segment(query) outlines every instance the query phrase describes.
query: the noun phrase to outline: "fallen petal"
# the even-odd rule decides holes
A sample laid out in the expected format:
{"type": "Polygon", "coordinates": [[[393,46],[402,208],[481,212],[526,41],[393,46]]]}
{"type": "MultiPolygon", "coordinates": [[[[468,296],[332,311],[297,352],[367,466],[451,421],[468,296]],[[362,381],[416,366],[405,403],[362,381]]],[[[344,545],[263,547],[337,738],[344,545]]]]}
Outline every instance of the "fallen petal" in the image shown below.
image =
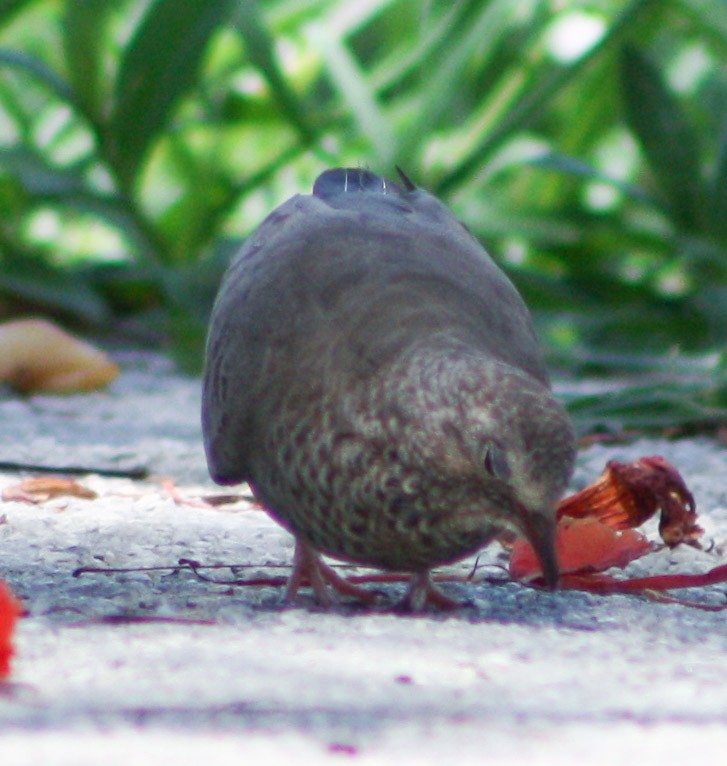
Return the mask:
{"type": "MultiPolygon", "coordinates": [[[[563,576],[570,573],[599,572],[614,567],[622,567],[651,551],[653,547],[642,534],[634,530],[616,530],[596,518],[570,519],[566,517],[559,522],[556,531],[556,549],[560,566],[562,586],[563,576]]],[[[542,570],[536,553],[526,540],[518,539],[513,546],[509,564],[509,571],[512,578],[522,582],[528,582],[542,577],[542,570]]]]}
{"type": "Polygon", "coordinates": [[[558,509],[558,518],[570,517],[575,518],[594,517],[616,530],[640,526],[657,512],[661,510],[660,533],[665,543],[671,547],[681,543],[696,544],[703,531],[696,523],[697,515],[693,496],[676,468],[661,456],[650,456],[627,464],[616,461],[609,461],[604,472],[593,484],[563,500],[558,509]]]}
{"type": "Polygon", "coordinates": [[[13,633],[16,621],[22,613],[22,608],[6,584],[0,581],[0,681],[7,677],[10,671],[10,662],[14,652],[12,641],[13,633]]]}

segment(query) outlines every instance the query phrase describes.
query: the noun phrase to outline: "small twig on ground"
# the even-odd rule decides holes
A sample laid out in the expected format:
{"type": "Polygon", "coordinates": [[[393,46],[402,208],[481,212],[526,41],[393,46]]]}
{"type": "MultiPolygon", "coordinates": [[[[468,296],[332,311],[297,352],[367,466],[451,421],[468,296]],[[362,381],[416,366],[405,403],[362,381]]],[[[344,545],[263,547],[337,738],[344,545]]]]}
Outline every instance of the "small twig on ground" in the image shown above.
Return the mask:
{"type": "Polygon", "coordinates": [[[134,479],[144,479],[148,477],[148,469],[143,466],[131,466],[127,468],[120,467],[100,466],[56,465],[48,465],[10,461],[0,461],[0,472],[27,472],[78,475],[95,474],[103,476],[134,479]]]}

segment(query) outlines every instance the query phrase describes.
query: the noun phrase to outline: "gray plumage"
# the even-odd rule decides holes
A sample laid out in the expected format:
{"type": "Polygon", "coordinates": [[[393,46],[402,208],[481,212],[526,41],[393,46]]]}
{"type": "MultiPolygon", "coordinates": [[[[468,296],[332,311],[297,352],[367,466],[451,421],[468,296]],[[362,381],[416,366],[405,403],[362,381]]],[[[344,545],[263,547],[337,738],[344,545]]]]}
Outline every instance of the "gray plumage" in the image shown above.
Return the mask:
{"type": "Polygon", "coordinates": [[[212,478],[225,484],[247,481],[273,517],[316,551],[378,567],[420,572],[476,551],[504,527],[528,534],[541,556],[551,583],[557,575],[552,543],[555,505],[571,476],[575,451],[573,432],[564,411],[553,398],[528,311],[513,285],[470,233],[436,198],[405,180],[402,186],[362,170],[334,169],[319,176],[312,195],[297,195],[272,212],[245,244],[225,276],[213,310],[207,345],[202,417],[207,459],[212,478]]]}

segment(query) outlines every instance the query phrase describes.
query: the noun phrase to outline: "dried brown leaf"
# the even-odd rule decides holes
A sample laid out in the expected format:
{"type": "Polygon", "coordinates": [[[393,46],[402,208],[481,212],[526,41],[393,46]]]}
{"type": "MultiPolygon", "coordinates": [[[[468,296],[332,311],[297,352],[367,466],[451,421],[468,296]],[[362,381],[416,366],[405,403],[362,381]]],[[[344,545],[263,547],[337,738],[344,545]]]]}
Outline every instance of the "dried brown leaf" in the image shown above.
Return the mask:
{"type": "Polygon", "coordinates": [[[3,489],[2,496],[3,501],[17,501],[38,504],[57,497],[69,496],[87,499],[93,499],[97,497],[96,493],[71,479],[60,477],[39,477],[25,480],[19,484],[3,489]]]}
{"type": "Polygon", "coordinates": [[[116,378],[119,372],[118,366],[110,360],[105,353],[74,337],[52,323],[42,319],[22,319],[0,324],[0,382],[5,382],[23,394],[42,393],[71,393],[93,390],[103,387],[116,378]]]}

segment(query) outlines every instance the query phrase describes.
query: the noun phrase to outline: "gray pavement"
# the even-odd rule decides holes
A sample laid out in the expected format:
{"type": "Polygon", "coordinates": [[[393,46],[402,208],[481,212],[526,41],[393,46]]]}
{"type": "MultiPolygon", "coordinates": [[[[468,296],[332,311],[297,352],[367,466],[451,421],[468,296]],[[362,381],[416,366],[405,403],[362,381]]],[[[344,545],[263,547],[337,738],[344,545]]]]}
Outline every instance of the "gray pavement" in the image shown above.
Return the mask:
{"type": "MultiPolygon", "coordinates": [[[[171,569],[182,557],[208,564],[239,564],[246,568],[203,571],[218,578],[282,575],[293,554],[291,538],[246,499],[213,509],[175,503],[163,481],[170,477],[183,497],[191,500],[221,492],[206,476],[198,423],[199,380],[177,376],[170,364],[154,355],[118,354],[123,374],[107,391],[84,396],[19,398],[0,394],[0,460],[113,469],[147,466],[150,478],[134,479],[89,474],[78,480],[98,493],[97,499],[59,498],[34,506],[14,501],[0,503],[0,574],[25,601],[31,615],[20,621],[12,679],[0,689],[0,762],[4,764],[163,764],[372,763],[596,764],[713,762],[727,751],[727,614],[656,603],[637,596],[598,596],[576,592],[542,593],[511,583],[449,584],[446,592],[472,601],[470,607],[448,615],[400,616],[386,610],[345,607],[328,613],[305,601],[295,608],[281,605],[282,589],[203,582],[190,571],[171,569]],[[159,571],[73,574],[77,567],[171,567],[159,571]]],[[[592,481],[610,458],[625,460],[658,453],[677,465],[696,497],[709,551],[682,549],[656,552],[631,565],[631,574],[705,570],[724,562],[727,533],[727,449],[702,438],[679,441],[642,440],[625,446],[594,446],[580,453],[574,487],[592,481]]],[[[727,585],[680,594],[712,605],[726,602],[727,585]]],[[[485,552],[483,576],[502,577],[503,553],[493,546],[485,552]]],[[[380,585],[386,605],[394,602],[402,585],[380,585]]],[[[22,474],[0,471],[0,489],[18,483],[22,474]]],[[[454,569],[469,571],[471,560],[454,569]]]]}

